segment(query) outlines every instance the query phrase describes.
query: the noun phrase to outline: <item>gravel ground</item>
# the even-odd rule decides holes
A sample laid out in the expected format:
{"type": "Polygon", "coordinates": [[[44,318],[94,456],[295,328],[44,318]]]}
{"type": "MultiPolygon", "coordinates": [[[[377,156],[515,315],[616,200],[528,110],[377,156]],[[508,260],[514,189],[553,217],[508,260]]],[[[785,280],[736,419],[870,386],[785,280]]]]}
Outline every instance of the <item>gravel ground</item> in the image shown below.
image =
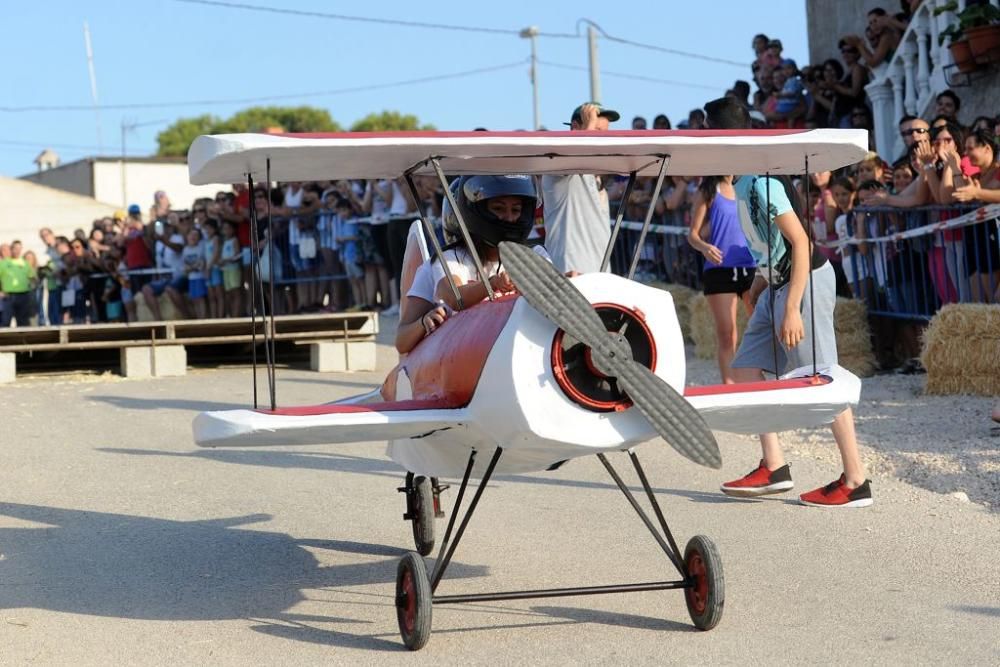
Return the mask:
{"type": "MultiPolygon", "coordinates": [[[[861,401],[855,413],[858,436],[864,462],[873,481],[894,478],[939,493],[953,495],[957,500],[982,504],[995,512],[1000,511],[1000,439],[990,436],[990,412],[996,399],[977,396],[933,396],[923,394],[924,375],[883,374],[863,379],[861,401]]],[[[839,466],[839,456],[828,429],[807,429],[782,434],[782,440],[788,459],[794,463],[795,457],[807,457],[839,466]]],[[[688,365],[688,384],[717,383],[718,371],[714,362],[697,359],[689,348],[688,365]]]]}

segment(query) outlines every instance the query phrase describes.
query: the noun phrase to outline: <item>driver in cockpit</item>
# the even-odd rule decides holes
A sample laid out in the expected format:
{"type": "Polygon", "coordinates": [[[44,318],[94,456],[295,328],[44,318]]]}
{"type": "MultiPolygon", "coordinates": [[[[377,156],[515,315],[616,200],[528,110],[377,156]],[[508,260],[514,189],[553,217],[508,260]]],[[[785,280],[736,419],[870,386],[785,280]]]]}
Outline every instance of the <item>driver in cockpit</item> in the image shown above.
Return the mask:
{"type": "MultiPolygon", "coordinates": [[[[450,188],[494,293],[506,293],[514,290],[514,286],[500,262],[499,243],[506,241],[525,244],[533,227],[537,196],[533,178],[526,175],[505,175],[501,176],[465,176],[455,180],[450,188]]],[[[424,337],[436,329],[459,305],[439,260],[435,257],[427,261],[417,270],[410,288],[404,296],[396,342],[397,349],[402,354],[410,351],[424,337]]],[[[451,239],[442,250],[451,278],[462,298],[462,306],[467,308],[487,298],[487,292],[480,280],[472,256],[461,235],[456,215],[446,199],[442,212],[445,234],[451,239]]],[[[535,246],[535,252],[549,259],[542,246],[535,246]]]]}

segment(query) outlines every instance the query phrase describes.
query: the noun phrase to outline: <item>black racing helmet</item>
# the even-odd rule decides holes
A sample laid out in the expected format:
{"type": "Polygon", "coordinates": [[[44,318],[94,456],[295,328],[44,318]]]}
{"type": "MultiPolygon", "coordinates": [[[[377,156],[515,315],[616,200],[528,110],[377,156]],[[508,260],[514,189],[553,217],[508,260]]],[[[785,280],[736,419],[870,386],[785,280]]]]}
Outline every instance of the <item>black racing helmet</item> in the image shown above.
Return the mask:
{"type": "MultiPolygon", "coordinates": [[[[488,176],[466,176],[459,179],[456,203],[472,237],[480,240],[490,247],[497,247],[501,242],[508,241],[524,244],[534,224],[534,213],[537,206],[537,195],[533,179],[527,175],[514,175],[488,176]],[[510,222],[498,218],[488,210],[488,200],[495,198],[509,196],[519,197],[522,201],[521,214],[516,221],[510,222]]],[[[448,223],[447,216],[444,221],[447,229],[448,223]]]]}

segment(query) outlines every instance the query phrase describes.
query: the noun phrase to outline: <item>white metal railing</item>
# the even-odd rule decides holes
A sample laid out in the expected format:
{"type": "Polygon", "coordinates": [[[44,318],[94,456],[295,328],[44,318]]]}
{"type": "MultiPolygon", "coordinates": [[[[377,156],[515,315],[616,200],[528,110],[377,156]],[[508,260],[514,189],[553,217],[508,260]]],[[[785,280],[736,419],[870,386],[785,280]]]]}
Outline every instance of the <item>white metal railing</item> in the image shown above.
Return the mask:
{"type": "MultiPolygon", "coordinates": [[[[925,0],[917,8],[891,60],[875,69],[872,82],[865,87],[872,106],[877,151],[884,159],[893,160],[903,155],[904,145],[897,129],[898,120],[905,115],[922,115],[937,95],[948,87],[943,68],[954,63],[947,43],[939,44],[938,35],[957,20],[953,12],[944,12],[935,17],[934,10],[938,7],[948,4],[949,0],[925,0]]],[[[957,0],[958,10],[963,11],[966,0],[957,0]]],[[[990,0],[996,6],[1000,0],[990,0]]]]}

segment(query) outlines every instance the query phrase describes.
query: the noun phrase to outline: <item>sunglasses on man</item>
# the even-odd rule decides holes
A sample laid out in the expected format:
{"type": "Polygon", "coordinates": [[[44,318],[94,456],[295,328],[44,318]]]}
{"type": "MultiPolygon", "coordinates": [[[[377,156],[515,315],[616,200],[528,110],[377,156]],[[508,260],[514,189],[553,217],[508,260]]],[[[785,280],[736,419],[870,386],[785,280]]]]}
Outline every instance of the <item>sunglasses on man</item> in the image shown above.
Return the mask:
{"type": "Polygon", "coordinates": [[[929,128],[912,128],[907,130],[902,130],[900,133],[902,137],[911,136],[916,134],[921,135],[929,133],[929,128]]]}

